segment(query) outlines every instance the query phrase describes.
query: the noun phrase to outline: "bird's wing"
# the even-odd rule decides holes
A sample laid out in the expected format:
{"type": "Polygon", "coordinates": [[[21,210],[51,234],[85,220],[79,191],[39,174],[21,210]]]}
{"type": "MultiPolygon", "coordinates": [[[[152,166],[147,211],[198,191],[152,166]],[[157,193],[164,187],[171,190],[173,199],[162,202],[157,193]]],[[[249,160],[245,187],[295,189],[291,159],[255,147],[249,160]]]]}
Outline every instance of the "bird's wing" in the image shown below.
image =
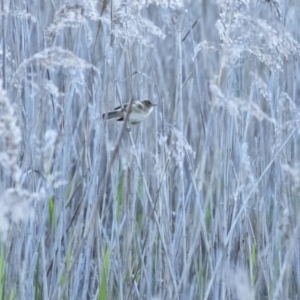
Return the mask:
{"type": "MultiPolygon", "coordinates": [[[[120,106],[118,106],[113,109],[116,110],[122,109],[122,107],[120,106]]],[[[123,104],[123,106],[126,110],[126,108],[128,105],[128,103],[124,103],[126,104],[123,104]]]]}

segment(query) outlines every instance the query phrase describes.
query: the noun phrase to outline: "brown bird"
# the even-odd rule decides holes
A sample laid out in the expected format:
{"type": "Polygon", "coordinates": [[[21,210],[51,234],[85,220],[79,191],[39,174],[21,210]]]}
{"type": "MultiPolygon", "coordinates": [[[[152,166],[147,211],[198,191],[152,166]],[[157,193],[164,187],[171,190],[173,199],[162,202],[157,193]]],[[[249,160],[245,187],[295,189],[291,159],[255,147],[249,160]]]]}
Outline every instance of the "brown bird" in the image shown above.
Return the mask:
{"type": "MultiPolygon", "coordinates": [[[[128,118],[128,122],[133,125],[135,125],[141,122],[149,116],[152,111],[154,106],[156,106],[157,105],[150,102],[152,101],[148,100],[136,100],[132,102],[130,109],[128,118]]],[[[102,117],[104,119],[112,119],[117,118],[117,121],[124,121],[128,112],[129,106],[130,103],[127,103],[123,105],[123,109],[121,106],[116,107],[114,110],[103,114],[102,117]]]]}

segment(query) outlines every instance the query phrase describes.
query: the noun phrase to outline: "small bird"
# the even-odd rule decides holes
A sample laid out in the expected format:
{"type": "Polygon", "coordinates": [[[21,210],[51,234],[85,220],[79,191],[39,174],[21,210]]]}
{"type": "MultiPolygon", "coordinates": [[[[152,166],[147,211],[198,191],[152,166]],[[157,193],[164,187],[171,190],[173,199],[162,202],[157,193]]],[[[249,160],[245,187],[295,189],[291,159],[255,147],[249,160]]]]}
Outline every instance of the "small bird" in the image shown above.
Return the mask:
{"type": "MultiPolygon", "coordinates": [[[[156,106],[157,105],[150,102],[152,101],[148,100],[136,100],[132,102],[130,109],[128,118],[128,122],[133,125],[135,125],[141,122],[149,116],[152,111],[154,106],[156,106]]],[[[114,110],[103,114],[102,117],[104,119],[110,119],[117,118],[117,121],[124,121],[130,105],[130,103],[127,103],[123,105],[123,109],[121,106],[116,107],[114,110]]]]}

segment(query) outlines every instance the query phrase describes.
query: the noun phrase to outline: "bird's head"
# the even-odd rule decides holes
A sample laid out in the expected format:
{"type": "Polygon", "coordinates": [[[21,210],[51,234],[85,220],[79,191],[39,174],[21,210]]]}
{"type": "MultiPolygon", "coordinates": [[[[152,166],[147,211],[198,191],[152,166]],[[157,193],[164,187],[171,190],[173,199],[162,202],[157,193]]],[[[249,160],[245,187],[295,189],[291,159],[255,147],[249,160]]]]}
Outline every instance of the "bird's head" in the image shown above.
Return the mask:
{"type": "Polygon", "coordinates": [[[149,100],[142,100],[141,102],[148,108],[152,108],[152,107],[157,105],[158,104],[154,104],[149,100]]]}

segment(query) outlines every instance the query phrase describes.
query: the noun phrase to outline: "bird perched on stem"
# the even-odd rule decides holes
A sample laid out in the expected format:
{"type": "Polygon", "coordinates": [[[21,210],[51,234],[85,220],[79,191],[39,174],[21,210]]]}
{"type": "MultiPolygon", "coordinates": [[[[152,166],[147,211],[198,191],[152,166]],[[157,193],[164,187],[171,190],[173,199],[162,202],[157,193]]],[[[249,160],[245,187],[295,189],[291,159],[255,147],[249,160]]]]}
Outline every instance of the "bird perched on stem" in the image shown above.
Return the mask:
{"type": "Polygon", "coordinates": [[[114,109],[114,111],[111,111],[103,114],[102,117],[104,119],[112,119],[117,118],[117,121],[124,121],[126,117],[126,114],[129,113],[128,118],[128,122],[133,125],[135,125],[141,122],[149,116],[152,111],[154,106],[156,106],[157,105],[150,102],[152,101],[148,100],[136,100],[131,103],[132,104],[128,103],[124,104],[123,107],[119,106],[114,109]]]}

